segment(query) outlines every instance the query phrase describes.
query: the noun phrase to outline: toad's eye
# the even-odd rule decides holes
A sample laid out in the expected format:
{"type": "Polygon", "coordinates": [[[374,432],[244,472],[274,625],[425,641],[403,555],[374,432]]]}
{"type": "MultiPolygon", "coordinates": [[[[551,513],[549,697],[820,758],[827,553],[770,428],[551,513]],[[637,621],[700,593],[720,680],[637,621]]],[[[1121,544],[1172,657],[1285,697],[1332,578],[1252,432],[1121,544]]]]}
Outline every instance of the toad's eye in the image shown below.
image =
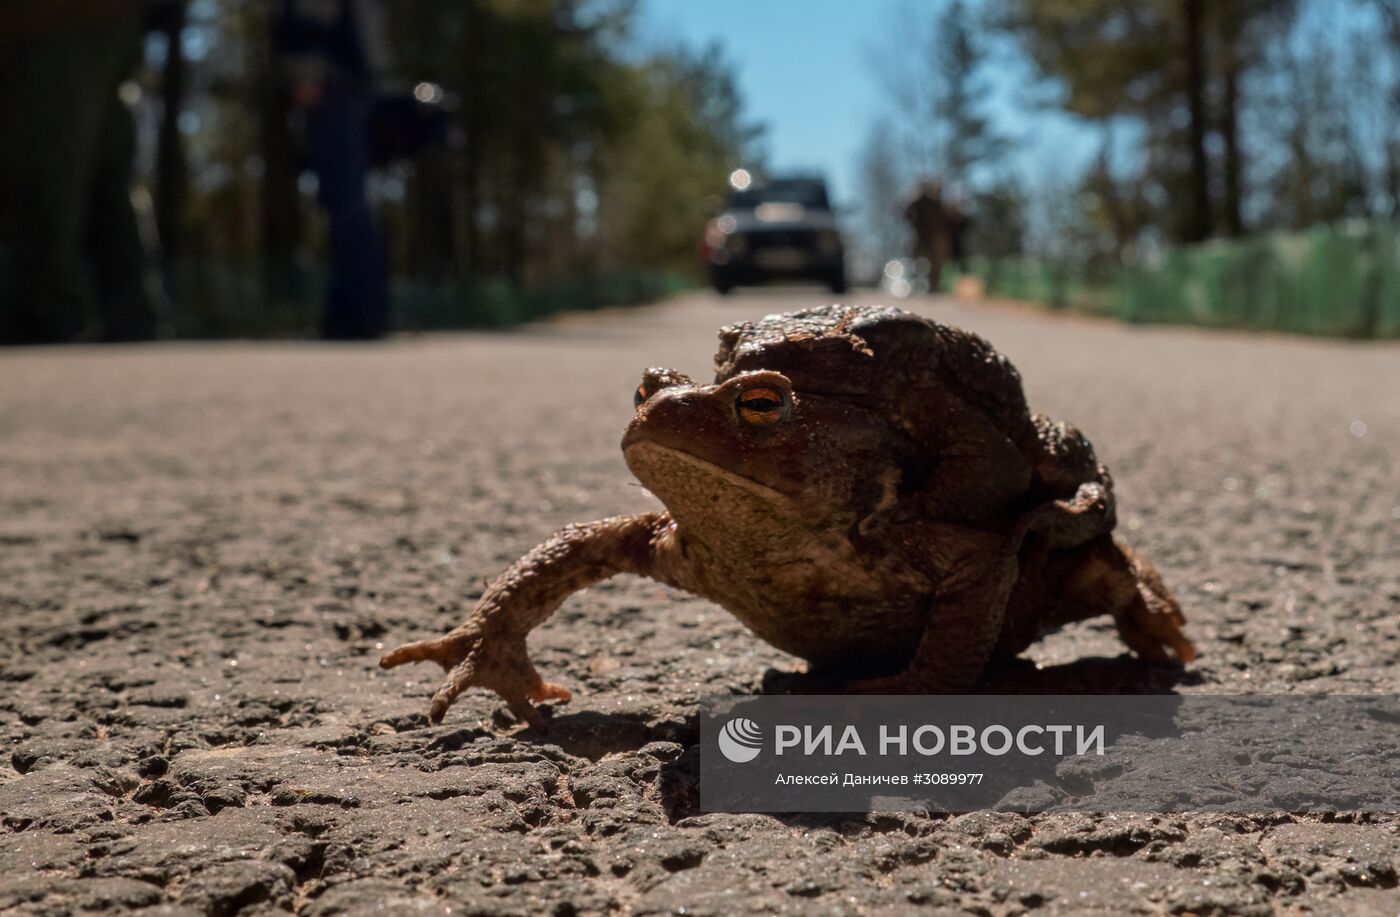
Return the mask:
{"type": "Polygon", "coordinates": [[[755,424],[770,424],[781,420],[786,401],[784,393],[778,389],[767,387],[756,387],[745,391],[739,395],[736,404],[739,416],[744,421],[755,424]]]}
{"type": "Polygon", "coordinates": [[[646,401],[650,394],[646,390],[645,385],[639,385],[634,394],[634,407],[638,408],[646,401]]]}

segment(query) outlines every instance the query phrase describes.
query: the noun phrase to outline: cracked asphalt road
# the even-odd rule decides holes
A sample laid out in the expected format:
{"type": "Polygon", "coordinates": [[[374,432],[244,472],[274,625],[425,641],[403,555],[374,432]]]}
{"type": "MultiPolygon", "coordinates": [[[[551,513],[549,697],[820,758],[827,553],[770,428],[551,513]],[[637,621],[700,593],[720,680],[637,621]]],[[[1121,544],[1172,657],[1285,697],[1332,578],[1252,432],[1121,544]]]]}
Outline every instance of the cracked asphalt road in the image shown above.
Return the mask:
{"type": "MultiPolygon", "coordinates": [[[[702,814],[695,803],[696,698],[759,690],[767,672],[796,667],[713,605],[642,580],[621,577],[575,597],[530,640],[541,673],[575,690],[547,737],[518,732],[491,694],[471,691],[436,729],[424,724],[435,668],[376,669],[380,648],[455,625],[489,578],[560,525],[655,505],[628,475],[617,445],[641,370],[656,364],[704,375],[722,323],[824,301],[814,290],[713,297],[693,294],[647,308],[571,317],[509,333],[402,338],[382,345],[198,344],[0,351],[0,912],[21,914],[522,913],[952,913],[1395,914],[1400,911],[1400,816],[1312,815],[770,816],[702,814]]],[[[1400,346],[1146,328],[928,299],[913,308],[983,333],[1021,368],[1032,407],[1080,425],[1118,480],[1121,535],[1156,563],[1185,605],[1202,658],[1185,674],[1129,660],[1106,620],[1064,631],[989,677],[991,689],[1029,692],[1396,693],[1400,672],[1400,346]]]]}

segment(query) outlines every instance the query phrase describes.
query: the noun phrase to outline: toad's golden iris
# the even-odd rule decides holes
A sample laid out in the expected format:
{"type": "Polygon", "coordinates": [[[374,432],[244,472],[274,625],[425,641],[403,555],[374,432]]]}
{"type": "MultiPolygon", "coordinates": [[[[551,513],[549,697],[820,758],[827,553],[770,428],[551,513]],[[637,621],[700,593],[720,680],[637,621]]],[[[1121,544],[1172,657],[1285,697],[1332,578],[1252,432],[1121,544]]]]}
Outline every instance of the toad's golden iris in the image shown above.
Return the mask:
{"type": "Polygon", "coordinates": [[[783,393],[775,388],[760,387],[747,390],[740,394],[737,400],[737,405],[740,418],[749,423],[760,424],[771,424],[780,420],[785,401],[783,393]]]}

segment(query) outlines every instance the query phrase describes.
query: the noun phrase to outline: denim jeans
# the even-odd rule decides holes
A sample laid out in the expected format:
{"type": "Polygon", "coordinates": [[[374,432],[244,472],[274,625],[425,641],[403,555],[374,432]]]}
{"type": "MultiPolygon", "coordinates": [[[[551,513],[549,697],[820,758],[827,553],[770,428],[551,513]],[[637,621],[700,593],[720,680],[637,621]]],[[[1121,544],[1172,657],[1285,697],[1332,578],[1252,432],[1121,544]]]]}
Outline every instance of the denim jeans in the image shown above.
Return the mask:
{"type": "Polygon", "coordinates": [[[329,219],[329,280],[322,324],[322,336],[334,339],[365,339],[383,336],[389,325],[389,277],[385,245],[377,230],[366,194],[366,181],[369,170],[368,125],[374,99],[368,89],[331,84],[320,102],[306,111],[309,159],[318,179],[318,199],[329,219]]]}

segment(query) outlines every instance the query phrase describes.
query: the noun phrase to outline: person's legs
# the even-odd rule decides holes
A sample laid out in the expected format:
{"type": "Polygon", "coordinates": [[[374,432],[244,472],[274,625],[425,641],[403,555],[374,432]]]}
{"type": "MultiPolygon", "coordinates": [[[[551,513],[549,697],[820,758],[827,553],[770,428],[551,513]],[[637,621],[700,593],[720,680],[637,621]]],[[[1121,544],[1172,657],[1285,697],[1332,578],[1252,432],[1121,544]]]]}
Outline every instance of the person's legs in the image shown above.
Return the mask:
{"type": "Polygon", "coordinates": [[[307,111],[307,128],[310,157],[319,182],[318,197],[328,216],[330,235],[330,275],[322,331],[326,338],[361,339],[379,337],[388,330],[389,295],[387,259],[384,245],[375,227],[365,188],[369,168],[367,128],[372,99],[367,92],[331,86],[320,104],[307,111]]]}
{"type": "Polygon", "coordinates": [[[0,64],[0,243],[8,249],[11,274],[8,291],[0,291],[0,342],[37,343],[70,339],[81,329],[83,317],[80,278],[82,233],[92,166],[91,152],[98,133],[102,103],[101,69],[87,55],[84,35],[64,32],[25,43],[0,64]]]}
{"type": "Polygon", "coordinates": [[[135,134],[132,113],[118,97],[115,86],[109,96],[98,147],[93,153],[96,161],[89,204],[88,246],[98,292],[102,339],[109,341],[147,340],[155,336],[155,315],[149,290],[150,272],[147,250],[141,239],[131,198],[132,171],[135,152],[135,134]]]}
{"type": "Polygon", "coordinates": [[[936,253],[928,258],[928,280],[930,292],[938,293],[941,289],[943,261],[936,253]]]}
{"type": "MultiPolygon", "coordinates": [[[[98,25],[65,28],[21,45],[0,62],[0,247],[7,249],[8,290],[0,277],[0,341],[22,343],[69,340],[81,332],[84,320],[82,282],[84,233],[95,218],[107,241],[135,227],[129,196],[131,157],[135,145],[129,115],[116,97],[117,88],[132,70],[140,50],[140,7],[135,5],[98,25]],[[126,118],[125,132],[117,122],[115,160],[107,159],[111,120],[115,108],[126,118]],[[95,187],[97,174],[115,171],[110,188],[95,187]]],[[[141,258],[123,245],[103,254],[109,278],[140,268],[141,258]]]]}

